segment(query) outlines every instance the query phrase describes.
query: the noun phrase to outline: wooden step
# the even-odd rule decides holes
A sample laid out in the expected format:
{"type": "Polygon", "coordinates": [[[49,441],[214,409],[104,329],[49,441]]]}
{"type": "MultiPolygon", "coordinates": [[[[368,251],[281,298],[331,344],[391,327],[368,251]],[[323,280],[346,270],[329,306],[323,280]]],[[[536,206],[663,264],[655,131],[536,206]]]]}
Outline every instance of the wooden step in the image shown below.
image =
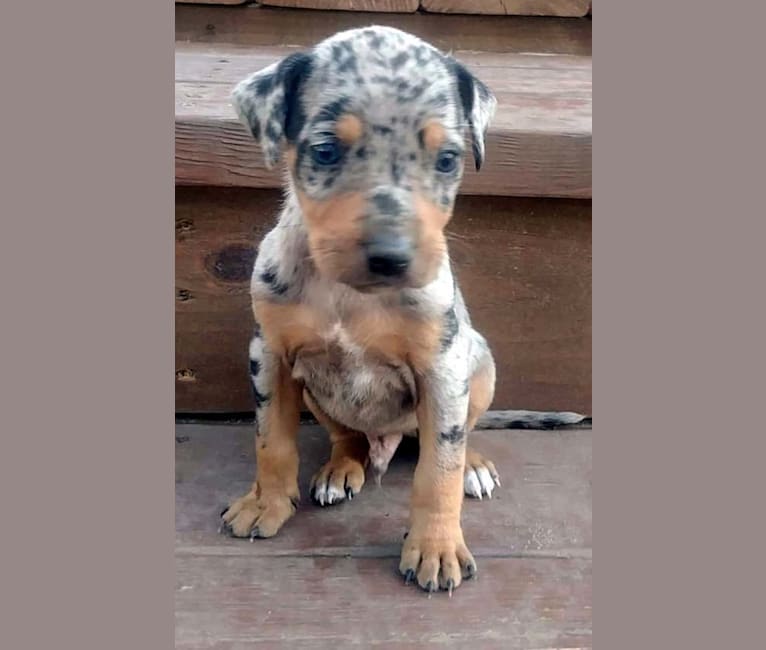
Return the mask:
{"type": "MultiPolygon", "coordinates": [[[[587,198],[591,197],[592,81],[592,57],[585,55],[510,52],[496,46],[492,51],[457,51],[452,52],[491,87],[498,97],[497,116],[488,134],[486,163],[480,174],[468,169],[462,187],[463,194],[587,198]]],[[[295,42],[309,36],[309,30],[297,29],[293,45],[252,44],[222,42],[216,33],[215,40],[176,41],[176,183],[182,185],[204,185],[273,188],[281,187],[281,170],[266,170],[255,142],[236,118],[229,97],[233,85],[249,74],[305,46],[295,42]]],[[[249,10],[249,21],[271,20],[265,12],[249,10]]],[[[181,36],[191,28],[181,22],[181,36]]],[[[206,31],[217,32],[216,23],[207,23],[214,28],[206,31]]],[[[237,12],[244,17],[248,7],[237,12]]],[[[218,8],[220,13],[234,10],[218,8]]],[[[514,33],[509,23],[508,34],[514,33]]]]}
{"type": "Polygon", "coordinates": [[[466,500],[463,507],[463,533],[478,563],[479,577],[461,586],[450,601],[443,592],[430,598],[413,586],[405,587],[397,570],[417,449],[415,444],[402,444],[379,488],[369,482],[353,501],[321,509],[308,499],[308,481],[329,456],[328,435],[317,427],[302,427],[299,436],[301,502],[297,512],[276,537],[251,543],[216,534],[217,516],[226,503],[248,490],[254,473],[253,426],[178,425],[176,429],[176,648],[334,648],[347,647],[420,648],[432,644],[449,648],[589,648],[592,644],[592,431],[586,430],[560,432],[518,431],[477,432],[471,435],[470,444],[494,461],[503,482],[490,500],[466,500]]]}
{"type": "MultiPolygon", "coordinates": [[[[458,201],[453,220],[448,229],[450,250],[473,321],[488,339],[497,360],[498,376],[494,408],[573,411],[591,415],[591,201],[462,196],[458,201]]],[[[187,414],[253,411],[246,352],[252,325],[249,294],[249,281],[257,242],[272,225],[279,208],[281,191],[268,190],[178,187],[176,191],[176,410],[187,414]]]]}

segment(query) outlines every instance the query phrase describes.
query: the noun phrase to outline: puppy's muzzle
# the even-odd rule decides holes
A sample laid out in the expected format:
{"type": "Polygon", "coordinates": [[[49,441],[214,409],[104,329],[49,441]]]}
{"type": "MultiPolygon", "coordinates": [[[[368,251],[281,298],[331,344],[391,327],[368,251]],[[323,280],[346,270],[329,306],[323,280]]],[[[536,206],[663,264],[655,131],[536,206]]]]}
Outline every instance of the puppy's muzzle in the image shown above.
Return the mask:
{"type": "Polygon", "coordinates": [[[412,264],[415,250],[412,228],[413,217],[407,207],[411,202],[405,192],[391,188],[371,192],[369,201],[370,211],[366,221],[364,245],[368,273],[386,283],[396,282],[406,276],[412,264]]]}

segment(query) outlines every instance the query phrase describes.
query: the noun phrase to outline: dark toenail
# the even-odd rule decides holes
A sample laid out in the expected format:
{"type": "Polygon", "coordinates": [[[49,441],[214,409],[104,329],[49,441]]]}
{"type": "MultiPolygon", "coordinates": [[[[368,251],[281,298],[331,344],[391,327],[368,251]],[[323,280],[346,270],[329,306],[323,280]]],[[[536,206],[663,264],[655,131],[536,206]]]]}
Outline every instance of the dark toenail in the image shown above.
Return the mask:
{"type": "Polygon", "coordinates": [[[252,529],[250,533],[250,537],[251,541],[256,538],[260,538],[260,532],[258,527],[256,527],[252,529]]]}
{"type": "Polygon", "coordinates": [[[436,591],[433,581],[429,580],[426,584],[424,588],[424,590],[428,592],[428,593],[432,593],[436,591]]]}
{"type": "Polygon", "coordinates": [[[404,577],[405,584],[409,584],[414,578],[415,577],[415,573],[413,569],[407,569],[407,570],[404,577]]]}
{"type": "Polygon", "coordinates": [[[407,531],[406,530],[403,536],[403,539],[407,539],[409,532],[407,531]]]}
{"type": "Polygon", "coordinates": [[[229,509],[229,507],[227,506],[222,509],[224,510],[221,510],[219,517],[223,517],[223,516],[229,509]]]}

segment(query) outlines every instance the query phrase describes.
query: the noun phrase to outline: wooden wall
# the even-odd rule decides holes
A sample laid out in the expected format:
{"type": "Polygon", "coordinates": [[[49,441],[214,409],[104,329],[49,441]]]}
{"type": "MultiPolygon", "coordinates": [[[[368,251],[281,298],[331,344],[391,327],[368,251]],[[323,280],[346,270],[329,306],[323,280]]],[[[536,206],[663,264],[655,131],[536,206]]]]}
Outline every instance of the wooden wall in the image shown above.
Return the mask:
{"type": "MultiPolygon", "coordinates": [[[[591,202],[586,200],[509,198],[460,196],[450,231],[450,249],[475,324],[489,339],[498,363],[497,395],[493,407],[544,410],[572,410],[591,415],[591,202]]],[[[281,198],[278,190],[237,188],[176,187],[176,408],[181,414],[252,411],[248,374],[247,343],[253,326],[248,293],[249,279],[257,243],[273,222],[281,198]]]]}

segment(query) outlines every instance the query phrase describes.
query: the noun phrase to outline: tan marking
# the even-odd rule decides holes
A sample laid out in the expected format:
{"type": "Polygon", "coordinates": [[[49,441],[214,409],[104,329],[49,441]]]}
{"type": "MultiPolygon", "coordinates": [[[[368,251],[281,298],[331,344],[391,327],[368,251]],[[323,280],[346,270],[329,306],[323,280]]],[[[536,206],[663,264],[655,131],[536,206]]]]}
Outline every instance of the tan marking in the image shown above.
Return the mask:
{"type": "Polygon", "coordinates": [[[252,305],[255,320],[261,324],[263,335],[269,347],[277,356],[290,360],[294,359],[295,354],[300,350],[307,350],[319,349],[323,348],[323,342],[319,334],[325,324],[318,313],[309,306],[302,304],[279,304],[261,299],[254,299],[252,305]]]}
{"type": "Polygon", "coordinates": [[[347,328],[356,343],[367,350],[369,354],[388,360],[404,362],[416,373],[425,372],[432,364],[434,356],[438,350],[441,331],[439,319],[424,319],[409,317],[397,311],[386,311],[382,309],[373,310],[362,310],[352,315],[347,324],[347,328]]]}
{"type": "Polygon", "coordinates": [[[423,286],[433,280],[436,276],[443,257],[447,251],[446,239],[443,231],[450,219],[451,214],[440,209],[431,201],[417,193],[414,198],[414,204],[417,221],[419,250],[413,265],[411,273],[416,280],[418,286],[423,286]]]}
{"type": "Polygon", "coordinates": [[[493,365],[489,364],[480,367],[470,379],[469,388],[469,404],[466,431],[469,432],[473,430],[477,421],[488,409],[494,397],[495,381],[495,371],[493,365]]]}
{"type": "Polygon", "coordinates": [[[270,399],[265,408],[263,420],[260,424],[262,429],[256,440],[257,475],[250,491],[232,504],[223,516],[224,521],[229,524],[234,535],[240,537],[248,537],[252,528],[257,527],[259,537],[270,537],[276,534],[283,524],[294,514],[295,508],[293,503],[300,495],[297,481],[299,460],[296,440],[298,430],[300,407],[300,388],[292,378],[286,365],[280,362],[276,364],[271,384],[270,399]]]}
{"type": "Polygon", "coordinates": [[[335,130],[337,136],[345,145],[352,145],[358,141],[362,136],[364,128],[362,122],[356,115],[350,114],[344,114],[337,120],[335,130]]]}
{"type": "Polygon", "coordinates": [[[435,120],[429,120],[425,125],[422,132],[423,134],[423,140],[426,148],[431,151],[437,151],[443,144],[446,138],[446,133],[445,129],[441,123],[435,120]]]}
{"type": "Polygon", "coordinates": [[[308,232],[309,246],[313,260],[320,272],[327,277],[337,281],[344,281],[358,276],[364,262],[359,245],[362,233],[362,222],[365,206],[365,199],[361,193],[347,193],[333,197],[324,201],[318,201],[308,198],[302,191],[296,191],[308,232]]]}
{"type": "Polygon", "coordinates": [[[420,445],[419,457],[414,477],[411,495],[410,529],[401,554],[400,571],[405,574],[408,568],[417,567],[417,580],[421,587],[425,587],[431,582],[444,588],[448,579],[457,587],[470,566],[475,567],[475,562],[465,543],[460,522],[460,515],[463,499],[463,488],[465,461],[465,445],[448,446],[439,444],[433,420],[434,406],[430,397],[421,385],[421,399],[417,408],[420,445]]]}
{"type": "Polygon", "coordinates": [[[358,432],[353,431],[332,420],[318,405],[310,394],[304,390],[303,396],[304,402],[320,424],[328,431],[332,446],[331,457],[313,477],[311,483],[312,490],[318,481],[325,482],[329,481],[339,492],[343,492],[346,486],[350,487],[356,495],[362,488],[365,481],[365,466],[367,461],[369,445],[366,436],[358,432]]]}

